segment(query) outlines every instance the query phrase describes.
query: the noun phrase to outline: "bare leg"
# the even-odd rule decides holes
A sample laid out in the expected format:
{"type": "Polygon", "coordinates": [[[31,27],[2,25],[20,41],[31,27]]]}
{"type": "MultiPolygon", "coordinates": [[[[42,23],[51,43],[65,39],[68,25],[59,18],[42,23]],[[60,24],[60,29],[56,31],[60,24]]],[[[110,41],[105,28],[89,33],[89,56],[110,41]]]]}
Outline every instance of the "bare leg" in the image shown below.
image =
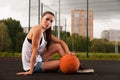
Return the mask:
{"type": "Polygon", "coordinates": [[[44,60],[44,61],[48,61],[51,57],[53,54],[57,53],[61,56],[65,55],[65,53],[63,49],[60,44],[54,44],[50,46],[49,46],[48,50],[45,50],[42,56],[44,60]]]}
{"type": "Polygon", "coordinates": [[[59,60],[52,60],[54,61],[50,61],[44,62],[44,71],[57,71],[59,68],[59,60]]]}
{"type": "Polygon", "coordinates": [[[47,71],[54,71],[59,68],[59,60],[48,61],[51,57],[53,54],[57,53],[61,56],[65,55],[65,53],[63,49],[60,44],[55,44],[51,45],[48,49],[49,50],[45,50],[42,56],[45,62],[44,63],[44,70],[47,71]]]}

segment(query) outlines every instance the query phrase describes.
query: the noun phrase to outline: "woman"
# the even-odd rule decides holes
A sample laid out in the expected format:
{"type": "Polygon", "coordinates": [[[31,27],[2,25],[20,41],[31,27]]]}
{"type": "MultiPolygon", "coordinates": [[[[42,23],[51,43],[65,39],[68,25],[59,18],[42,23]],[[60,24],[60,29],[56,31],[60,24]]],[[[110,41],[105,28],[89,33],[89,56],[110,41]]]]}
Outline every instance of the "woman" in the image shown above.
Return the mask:
{"type": "Polygon", "coordinates": [[[72,53],[69,50],[67,45],[61,40],[57,38],[53,35],[51,33],[51,26],[55,17],[53,13],[49,11],[46,11],[42,16],[41,20],[40,25],[37,25],[32,28],[31,29],[25,39],[24,44],[23,42],[22,52],[22,56],[23,70],[24,68],[25,72],[20,72],[16,74],[19,75],[31,75],[33,73],[37,72],[54,71],[58,69],[59,67],[59,60],[57,60],[49,61],[49,60],[54,53],[58,53],[61,57],[67,53],[72,53]],[[50,43],[52,42],[53,42],[51,46],[50,43]]]}

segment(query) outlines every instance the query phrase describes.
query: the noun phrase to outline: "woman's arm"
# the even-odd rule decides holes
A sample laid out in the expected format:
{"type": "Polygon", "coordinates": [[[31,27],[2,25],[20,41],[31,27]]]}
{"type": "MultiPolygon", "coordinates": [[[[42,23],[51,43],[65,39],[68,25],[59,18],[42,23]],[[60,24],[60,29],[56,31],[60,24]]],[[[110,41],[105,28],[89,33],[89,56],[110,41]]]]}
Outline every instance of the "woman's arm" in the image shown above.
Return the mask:
{"type": "Polygon", "coordinates": [[[67,45],[63,40],[59,39],[53,35],[52,34],[51,39],[52,41],[56,43],[60,43],[66,54],[67,53],[71,53],[67,45]]]}
{"type": "Polygon", "coordinates": [[[40,42],[39,44],[41,37],[41,33],[39,32],[42,32],[38,29],[35,29],[33,33],[32,40],[32,54],[30,60],[30,73],[32,73],[34,68],[34,65],[36,60],[36,56],[38,51],[39,46],[40,42]]]}
{"type": "Polygon", "coordinates": [[[38,50],[40,42],[42,31],[41,33],[40,29],[36,29],[37,27],[33,29],[32,32],[32,54],[30,60],[30,70],[27,72],[20,72],[15,75],[29,75],[33,73],[34,66],[36,59],[36,57],[38,50]]]}

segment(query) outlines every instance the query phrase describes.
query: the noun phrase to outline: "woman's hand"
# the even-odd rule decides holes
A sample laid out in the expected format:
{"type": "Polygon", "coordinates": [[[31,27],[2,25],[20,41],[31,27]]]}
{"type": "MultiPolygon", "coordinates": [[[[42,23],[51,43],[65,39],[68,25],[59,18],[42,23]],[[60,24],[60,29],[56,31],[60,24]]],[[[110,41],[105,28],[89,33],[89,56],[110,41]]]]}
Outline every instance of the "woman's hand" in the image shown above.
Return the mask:
{"type": "Polygon", "coordinates": [[[29,71],[27,72],[19,72],[15,74],[17,75],[31,75],[33,73],[29,71]]]}
{"type": "Polygon", "coordinates": [[[75,53],[71,52],[69,54],[75,55],[75,53]]]}

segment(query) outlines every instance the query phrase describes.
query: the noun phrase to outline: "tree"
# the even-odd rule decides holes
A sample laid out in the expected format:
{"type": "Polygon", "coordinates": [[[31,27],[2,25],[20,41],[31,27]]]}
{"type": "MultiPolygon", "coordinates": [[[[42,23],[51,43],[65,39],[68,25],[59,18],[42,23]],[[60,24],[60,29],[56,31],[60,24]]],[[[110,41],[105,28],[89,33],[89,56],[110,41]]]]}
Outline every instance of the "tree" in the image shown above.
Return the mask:
{"type": "Polygon", "coordinates": [[[95,39],[91,41],[91,45],[90,50],[93,52],[99,52],[103,53],[114,52],[114,44],[111,44],[113,43],[109,41],[104,39],[95,39]]]}
{"type": "Polygon", "coordinates": [[[72,51],[85,52],[86,50],[86,37],[82,36],[81,36],[78,34],[73,34],[69,37],[68,37],[66,42],[68,45],[71,51],[72,49],[72,51]]]}
{"type": "MultiPolygon", "coordinates": [[[[11,44],[11,49],[13,53],[18,50],[16,49],[19,43],[16,44],[17,41],[16,41],[18,37],[17,33],[18,34],[20,32],[24,33],[23,32],[23,28],[21,26],[20,21],[15,20],[11,18],[6,19],[8,20],[2,20],[6,25],[7,26],[9,35],[12,43],[11,44]]],[[[21,43],[21,45],[22,45],[22,44],[21,43]]]]}
{"type": "Polygon", "coordinates": [[[60,34],[61,35],[60,38],[61,39],[66,42],[67,37],[71,36],[70,35],[70,33],[69,32],[61,31],[60,34]]]}
{"type": "Polygon", "coordinates": [[[16,50],[14,51],[21,52],[23,42],[26,35],[26,34],[22,32],[18,32],[16,36],[17,36],[15,44],[16,44],[16,50]]]}
{"type": "MultiPolygon", "coordinates": [[[[69,32],[61,31],[60,32],[60,36],[61,34],[60,39],[61,39],[66,42],[67,37],[71,36],[70,35],[70,33],[69,32]]],[[[57,31],[53,30],[52,33],[54,36],[57,36],[57,31]]]]}
{"type": "Polygon", "coordinates": [[[1,20],[0,23],[0,52],[7,51],[9,51],[10,46],[11,42],[10,38],[7,31],[8,31],[7,27],[1,20]]]}

